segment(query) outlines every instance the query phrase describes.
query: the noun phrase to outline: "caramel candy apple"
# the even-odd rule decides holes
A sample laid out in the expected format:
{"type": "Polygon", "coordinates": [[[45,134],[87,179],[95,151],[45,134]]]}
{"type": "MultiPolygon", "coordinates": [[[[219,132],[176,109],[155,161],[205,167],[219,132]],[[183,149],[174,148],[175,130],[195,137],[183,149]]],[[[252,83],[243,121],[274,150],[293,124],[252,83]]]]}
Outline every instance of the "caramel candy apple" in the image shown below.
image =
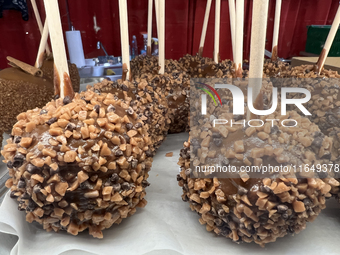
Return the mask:
{"type": "MultiPolygon", "coordinates": [[[[219,126],[213,127],[210,120],[215,118],[212,113],[208,111],[207,116],[194,120],[190,135],[190,140],[184,143],[184,147],[181,151],[179,163],[181,171],[177,178],[179,183],[183,190],[182,199],[190,204],[190,208],[195,211],[201,216],[200,223],[206,225],[206,229],[231,239],[236,242],[254,242],[262,246],[288,234],[298,233],[306,227],[306,223],[314,220],[325,206],[325,199],[331,196],[330,190],[340,185],[334,178],[328,177],[327,173],[317,173],[310,171],[294,171],[294,166],[325,164],[331,163],[328,156],[332,149],[332,139],[322,134],[318,127],[307,118],[302,117],[294,111],[288,112],[286,116],[281,116],[276,112],[268,116],[261,116],[260,120],[273,119],[279,119],[273,126],[269,123],[265,123],[262,127],[255,127],[236,125],[232,127],[219,126]],[[210,177],[209,172],[199,176],[192,169],[197,166],[212,166],[210,165],[233,166],[240,170],[242,166],[257,166],[260,170],[264,166],[287,166],[288,172],[281,171],[277,173],[252,175],[242,172],[237,176],[232,177],[228,176],[210,177]],[[286,127],[281,124],[283,119],[295,119],[298,124],[285,122],[286,127]]],[[[222,113],[223,117],[228,118],[234,117],[229,113],[222,113]]]]}
{"type": "MultiPolygon", "coordinates": [[[[16,116],[22,112],[38,107],[41,108],[52,99],[55,93],[53,82],[54,77],[53,68],[53,59],[49,58],[44,61],[41,69],[43,73],[43,77],[34,76],[25,72],[18,68],[7,68],[0,71],[0,109],[2,109],[0,112],[0,139],[2,139],[3,132],[9,132],[16,121],[16,116]]],[[[69,64],[70,77],[74,91],[79,91],[80,80],[77,67],[73,64],[69,64]]]]}
{"type": "Polygon", "coordinates": [[[90,235],[99,238],[103,237],[102,230],[110,227],[114,224],[118,224],[125,218],[132,215],[136,212],[136,207],[142,207],[146,206],[145,195],[145,189],[149,184],[147,180],[152,160],[146,153],[149,149],[150,140],[146,130],[136,114],[127,104],[115,99],[114,95],[105,93],[97,94],[92,91],[87,91],[80,94],[75,94],[73,101],[67,96],[51,102],[41,109],[37,108],[17,115],[18,121],[12,129],[12,137],[8,140],[2,152],[11,177],[5,185],[11,189],[10,197],[19,201],[19,210],[24,211],[28,222],[36,221],[42,225],[45,230],[50,231],[64,230],[73,235],[88,229],[90,235]]]}
{"type": "Polygon", "coordinates": [[[132,82],[119,80],[114,82],[105,80],[103,82],[96,84],[92,87],[88,88],[99,93],[109,93],[114,94],[116,98],[122,100],[132,108],[139,116],[148,132],[151,142],[150,147],[149,145],[150,150],[146,152],[149,156],[153,156],[167,136],[170,124],[167,101],[161,89],[152,83],[148,83],[145,79],[139,82],[135,81],[132,82]]]}
{"type": "Polygon", "coordinates": [[[214,62],[213,59],[205,57],[201,57],[197,54],[194,56],[187,54],[178,61],[183,67],[186,73],[190,75],[191,78],[231,78],[235,72],[233,68],[234,64],[231,60],[224,60],[219,63],[214,62]]]}
{"type": "MultiPolygon", "coordinates": [[[[332,152],[324,157],[329,158],[335,166],[339,166],[340,162],[340,124],[339,120],[340,116],[340,94],[339,79],[340,75],[335,71],[324,69],[318,75],[314,70],[313,65],[301,65],[303,66],[289,67],[277,74],[280,77],[285,79],[275,79],[279,82],[274,82],[274,86],[281,87],[298,87],[307,89],[311,94],[311,99],[306,103],[304,105],[311,114],[309,118],[313,123],[317,125],[322,133],[318,139],[317,144],[322,142],[321,136],[329,136],[332,140],[332,152]]],[[[300,98],[305,96],[302,93],[289,94],[289,98],[300,98]]],[[[340,189],[336,187],[330,191],[339,199],[340,189]]],[[[339,174],[334,173],[334,175],[339,182],[339,174]]],[[[295,110],[297,109],[294,107],[290,106],[290,109],[295,110]]]]}
{"type": "Polygon", "coordinates": [[[149,83],[154,85],[161,89],[162,94],[165,95],[168,101],[169,117],[171,124],[169,129],[169,133],[177,133],[182,132],[188,129],[189,102],[189,98],[188,96],[190,88],[190,75],[184,70],[182,65],[177,60],[165,60],[165,71],[163,75],[159,74],[158,58],[153,56],[140,56],[131,61],[131,67],[134,79],[138,84],[144,80],[145,80],[149,83]]]}
{"type": "MultiPolygon", "coordinates": [[[[69,70],[69,74],[73,89],[76,92],[78,92],[80,87],[80,78],[77,66],[75,64],[69,63],[68,66],[69,70]]],[[[47,57],[43,62],[41,68],[45,76],[52,80],[54,79],[54,64],[53,57],[47,57]]]]}

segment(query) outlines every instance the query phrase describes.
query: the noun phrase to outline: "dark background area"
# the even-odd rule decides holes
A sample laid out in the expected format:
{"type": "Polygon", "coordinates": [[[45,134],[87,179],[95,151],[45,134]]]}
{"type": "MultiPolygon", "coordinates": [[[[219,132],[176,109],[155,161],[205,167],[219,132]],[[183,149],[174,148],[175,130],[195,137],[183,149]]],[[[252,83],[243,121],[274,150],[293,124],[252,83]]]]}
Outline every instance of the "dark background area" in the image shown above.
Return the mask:
{"type": "MultiPolygon", "coordinates": [[[[72,23],[76,30],[81,30],[84,50],[86,58],[96,57],[105,53],[96,49],[96,43],[100,40],[110,55],[121,56],[118,0],[69,0],[69,10],[72,23]],[[93,16],[96,16],[97,25],[101,28],[97,33],[94,29],[93,16]]],[[[331,24],[339,4],[339,0],[283,0],[281,18],[279,42],[279,56],[285,58],[299,55],[300,51],[304,51],[307,37],[307,25],[319,25],[331,24]]],[[[206,4],[207,0],[166,0],[166,59],[178,59],[187,53],[195,54],[198,50],[206,4]]],[[[19,11],[11,10],[3,10],[3,16],[0,20],[0,68],[7,68],[6,56],[11,56],[33,65],[35,61],[40,39],[40,34],[30,1],[27,1],[30,16],[28,21],[23,20],[19,11]]],[[[147,30],[147,0],[128,0],[129,34],[131,43],[132,36],[136,34],[140,51],[143,43],[140,33],[147,30]]],[[[221,29],[220,54],[222,59],[231,58],[231,42],[228,1],[222,0],[221,15],[221,29]]],[[[244,47],[244,58],[249,59],[250,45],[251,15],[253,0],[245,0],[244,47]]],[[[215,8],[215,1],[212,1],[210,17],[203,56],[213,57],[214,18],[215,8]]],[[[271,50],[271,46],[275,8],[275,0],[270,0],[268,20],[266,49],[271,50]]],[[[65,0],[59,0],[60,12],[64,31],[69,30],[65,0]]],[[[44,24],[45,16],[43,5],[43,0],[36,0],[44,24]]],[[[153,30],[153,37],[157,37],[155,15],[154,13],[153,30]]]]}

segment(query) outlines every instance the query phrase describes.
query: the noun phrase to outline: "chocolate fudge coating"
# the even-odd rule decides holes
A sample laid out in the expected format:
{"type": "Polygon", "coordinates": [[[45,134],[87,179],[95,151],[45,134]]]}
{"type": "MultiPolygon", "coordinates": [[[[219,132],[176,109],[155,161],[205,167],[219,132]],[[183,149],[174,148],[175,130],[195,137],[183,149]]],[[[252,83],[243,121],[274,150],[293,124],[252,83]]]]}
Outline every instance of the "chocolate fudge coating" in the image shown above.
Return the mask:
{"type": "Polygon", "coordinates": [[[170,120],[168,114],[168,108],[167,101],[161,89],[153,83],[143,80],[138,83],[137,80],[131,82],[119,80],[114,82],[105,80],[103,82],[96,84],[92,87],[90,89],[96,92],[102,92],[114,94],[118,98],[124,100],[124,102],[128,102],[137,114],[142,116],[141,118],[150,137],[151,143],[149,151],[150,155],[154,155],[166,137],[169,129],[170,120]]]}
{"type": "Polygon", "coordinates": [[[74,236],[88,228],[90,235],[99,238],[103,237],[102,230],[108,228],[113,224],[118,224],[125,218],[132,215],[136,212],[136,207],[142,207],[146,206],[145,195],[145,189],[149,184],[147,180],[152,160],[146,153],[151,140],[137,115],[128,104],[114,98],[114,95],[103,93],[99,95],[91,91],[87,91],[75,95],[73,101],[66,97],[49,103],[41,109],[37,108],[17,115],[18,121],[12,129],[12,138],[7,140],[7,144],[2,152],[11,177],[5,184],[11,189],[11,197],[19,202],[19,210],[26,212],[26,221],[31,222],[35,221],[43,225],[44,230],[53,231],[65,230],[74,236]],[[128,129],[129,124],[134,127],[128,129]]]}

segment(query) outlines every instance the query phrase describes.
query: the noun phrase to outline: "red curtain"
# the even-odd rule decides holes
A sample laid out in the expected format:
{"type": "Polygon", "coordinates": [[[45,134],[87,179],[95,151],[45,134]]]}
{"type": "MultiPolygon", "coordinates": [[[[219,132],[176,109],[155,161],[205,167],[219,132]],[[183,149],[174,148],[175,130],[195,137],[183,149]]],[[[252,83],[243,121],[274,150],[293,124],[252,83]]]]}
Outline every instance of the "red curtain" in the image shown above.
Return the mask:
{"type": "MultiPolygon", "coordinates": [[[[69,0],[69,9],[71,21],[74,27],[81,31],[85,56],[89,58],[105,54],[96,48],[97,41],[101,41],[109,54],[117,56],[121,55],[118,0],[69,0]],[[97,25],[101,29],[96,32],[94,28],[94,17],[96,17],[97,25]]],[[[289,58],[297,55],[304,50],[307,36],[307,26],[312,24],[317,25],[331,24],[338,6],[338,0],[282,0],[282,7],[278,53],[280,57],[289,58]]],[[[166,0],[166,58],[178,59],[186,53],[195,54],[198,50],[206,3],[206,0],[166,0]]],[[[19,11],[3,11],[3,17],[0,21],[0,68],[7,67],[6,56],[11,56],[30,64],[34,64],[40,40],[40,35],[30,1],[27,0],[30,17],[28,22],[23,21],[19,11]]],[[[140,33],[147,30],[147,0],[128,0],[129,28],[130,42],[133,34],[137,36],[139,48],[142,49],[143,42],[140,33]]],[[[229,19],[228,0],[222,0],[221,17],[221,30],[220,53],[222,59],[231,58],[231,41],[229,19]]],[[[245,0],[244,47],[244,58],[249,59],[251,24],[252,0],[245,0]]],[[[213,0],[209,21],[204,51],[204,56],[212,57],[213,53],[214,23],[215,4],[213,0]]],[[[269,8],[266,49],[271,50],[272,35],[275,9],[275,1],[271,0],[269,8]]],[[[64,31],[69,30],[65,0],[59,0],[61,18],[64,31]]],[[[43,22],[45,19],[45,14],[43,6],[43,0],[36,0],[43,22]]],[[[155,17],[154,12],[153,36],[157,37],[155,17]]]]}

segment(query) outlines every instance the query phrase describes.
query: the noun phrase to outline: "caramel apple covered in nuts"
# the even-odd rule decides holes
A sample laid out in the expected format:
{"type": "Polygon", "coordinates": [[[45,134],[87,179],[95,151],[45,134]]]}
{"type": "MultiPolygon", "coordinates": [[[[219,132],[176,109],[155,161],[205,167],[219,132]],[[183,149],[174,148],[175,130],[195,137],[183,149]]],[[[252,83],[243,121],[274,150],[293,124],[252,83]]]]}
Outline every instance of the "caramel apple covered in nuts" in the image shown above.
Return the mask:
{"type": "Polygon", "coordinates": [[[140,83],[143,79],[161,88],[167,100],[169,118],[171,122],[170,127],[168,133],[178,133],[188,130],[189,101],[190,81],[190,75],[187,74],[178,61],[174,60],[165,60],[165,72],[163,75],[155,74],[157,75],[145,74],[138,79],[135,80],[140,83]]]}
{"type": "Polygon", "coordinates": [[[235,70],[233,70],[233,62],[230,60],[224,60],[219,63],[214,62],[213,59],[205,57],[201,57],[197,54],[194,56],[187,54],[178,61],[183,67],[186,73],[190,75],[191,78],[231,78],[235,70]]]}
{"type": "Polygon", "coordinates": [[[264,62],[263,70],[264,74],[268,77],[283,77],[282,75],[286,74],[291,68],[291,66],[287,63],[279,60],[275,61],[273,61],[269,59],[265,59],[264,62]]]}
{"type": "MultiPolygon", "coordinates": [[[[71,74],[69,74],[73,89],[76,92],[78,92],[80,87],[80,78],[77,66],[74,64],[70,63],[68,64],[69,72],[71,74]]],[[[41,69],[46,77],[47,77],[52,80],[54,79],[54,61],[53,56],[50,56],[45,59],[42,64],[41,69]]]]}
{"type": "MultiPolygon", "coordinates": [[[[274,86],[279,87],[298,87],[307,89],[311,94],[311,99],[306,103],[304,105],[311,114],[309,118],[314,124],[318,125],[321,132],[315,143],[320,144],[325,135],[332,138],[332,153],[324,156],[329,158],[337,167],[340,163],[340,92],[339,81],[340,75],[335,71],[323,69],[320,74],[315,73],[313,65],[303,65],[301,66],[291,67],[283,69],[276,75],[285,79],[274,79],[279,82],[273,82],[274,86]]],[[[288,98],[300,98],[305,96],[301,93],[290,93],[288,98]]],[[[336,187],[330,191],[339,199],[340,192],[339,187],[336,187]]],[[[290,106],[291,110],[296,110],[295,105],[294,107],[290,106]]],[[[335,178],[339,181],[339,174],[335,178]]]]}
{"type": "MultiPolygon", "coordinates": [[[[189,129],[188,125],[189,121],[188,118],[190,101],[189,103],[190,79],[193,78],[216,78],[232,78],[234,70],[231,69],[233,63],[229,60],[225,60],[220,63],[216,63],[211,59],[198,56],[186,55],[178,61],[174,60],[165,60],[165,72],[163,75],[159,75],[158,57],[152,56],[139,56],[132,60],[131,63],[132,76],[138,84],[145,79],[148,83],[153,84],[162,89],[162,93],[166,96],[169,113],[170,124],[169,133],[177,133],[185,131],[189,129]]],[[[245,70],[243,75],[247,76],[247,71],[245,70]]]]}
{"type": "Polygon", "coordinates": [[[154,56],[146,55],[139,55],[132,59],[130,63],[132,74],[132,78],[135,79],[140,77],[144,75],[145,74],[155,74],[155,75],[159,73],[159,68],[158,57],[154,56]]]}
{"type": "MultiPolygon", "coordinates": [[[[274,79],[273,85],[276,87],[297,87],[304,88],[311,92],[311,99],[306,103],[304,105],[311,114],[310,119],[313,123],[317,124],[320,129],[325,135],[329,135],[335,131],[340,125],[339,119],[340,115],[340,92],[339,81],[340,75],[335,71],[323,69],[320,75],[319,75],[313,71],[313,65],[304,65],[295,67],[288,68],[278,74],[281,77],[286,79],[274,79]]],[[[306,96],[302,93],[289,93],[289,98],[300,98],[306,96]]],[[[292,105],[291,104],[290,109],[297,110],[296,106],[292,105]]]]}
{"type": "Polygon", "coordinates": [[[19,201],[19,210],[26,212],[26,221],[31,222],[35,221],[43,225],[47,231],[53,231],[65,230],[74,236],[88,228],[90,235],[99,238],[103,237],[102,230],[108,228],[113,224],[118,224],[125,218],[132,215],[136,212],[136,207],[142,207],[146,206],[145,195],[145,189],[149,184],[147,180],[152,161],[146,154],[150,141],[147,132],[136,114],[127,104],[115,99],[114,95],[103,93],[99,95],[91,91],[87,91],[76,95],[72,101],[68,96],[51,102],[41,109],[30,110],[19,115],[12,131],[12,138],[8,139],[2,152],[11,177],[5,185],[11,189],[10,197],[19,201]]]}
{"type": "Polygon", "coordinates": [[[144,80],[156,87],[161,89],[161,93],[166,97],[168,108],[168,113],[171,123],[168,132],[171,133],[177,133],[182,132],[188,129],[189,101],[190,79],[190,75],[184,70],[182,65],[177,60],[165,60],[165,73],[160,76],[159,71],[158,61],[157,57],[151,56],[140,56],[131,61],[131,67],[133,76],[136,82],[140,83],[144,80]]]}
{"type": "MultiPolygon", "coordinates": [[[[9,132],[16,121],[16,116],[22,112],[38,107],[42,107],[53,98],[54,94],[53,75],[53,59],[46,59],[43,64],[41,71],[44,73],[42,77],[32,75],[17,68],[7,68],[0,71],[0,142],[2,139],[3,132],[9,132]]],[[[69,67],[70,73],[70,78],[74,91],[79,91],[79,83],[80,79],[76,65],[70,63],[69,67]]]]}
{"type": "MultiPolygon", "coordinates": [[[[323,172],[321,177],[315,172],[304,169],[295,171],[293,167],[330,163],[329,158],[324,156],[329,154],[332,148],[332,142],[330,138],[322,135],[318,127],[307,119],[292,111],[285,116],[275,113],[269,116],[261,116],[260,120],[271,119],[279,119],[272,127],[270,123],[266,123],[261,127],[255,127],[236,125],[231,128],[221,125],[213,127],[208,114],[195,122],[191,129],[190,140],[184,143],[184,147],[181,151],[179,163],[181,171],[177,178],[179,183],[183,190],[182,200],[190,203],[190,208],[196,211],[201,216],[200,223],[205,224],[207,230],[231,239],[236,242],[254,242],[262,246],[288,234],[298,233],[306,227],[306,223],[315,219],[321,210],[325,208],[325,199],[331,196],[330,190],[339,184],[334,178],[330,178],[323,172]],[[263,166],[286,166],[286,171],[251,174],[243,172],[239,173],[230,178],[226,174],[216,177],[211,172],[201,173],[199,177],[194,170],[197,166],[203,167],[208,165],[233,166],[237,169],[247,166],[258,166],[258,169],[264,169],[263,166]],[[297,122],[296,126],[286,123],[282,125],[282,119],[293,119],[297,122]]],[[[222,116],[228,119],[228,112],[222,116]]]]}
{"type": "MultiPolygon", "coordinates": [[[[154,156],[157,150],[165,139],[169,130],[170,122],[168,114],[168,108],[167,101],[161,89],[152,83],[148,83],[145,79],[139,82],[135,81],[132,82],[119,80],[115,82],[104,80],[103,82],[96,84],[92,87],[88,88],[99,93],[109,93],[114,94],[116,98],[121,100],[130,106],[132,110],[136,112],[142,121],[149,135],[151,142],[149,146],[150,149],[146,152],[148,156],[154,156]]],[[[130,124],[127,128],[132,128],[130,124]]]]}

